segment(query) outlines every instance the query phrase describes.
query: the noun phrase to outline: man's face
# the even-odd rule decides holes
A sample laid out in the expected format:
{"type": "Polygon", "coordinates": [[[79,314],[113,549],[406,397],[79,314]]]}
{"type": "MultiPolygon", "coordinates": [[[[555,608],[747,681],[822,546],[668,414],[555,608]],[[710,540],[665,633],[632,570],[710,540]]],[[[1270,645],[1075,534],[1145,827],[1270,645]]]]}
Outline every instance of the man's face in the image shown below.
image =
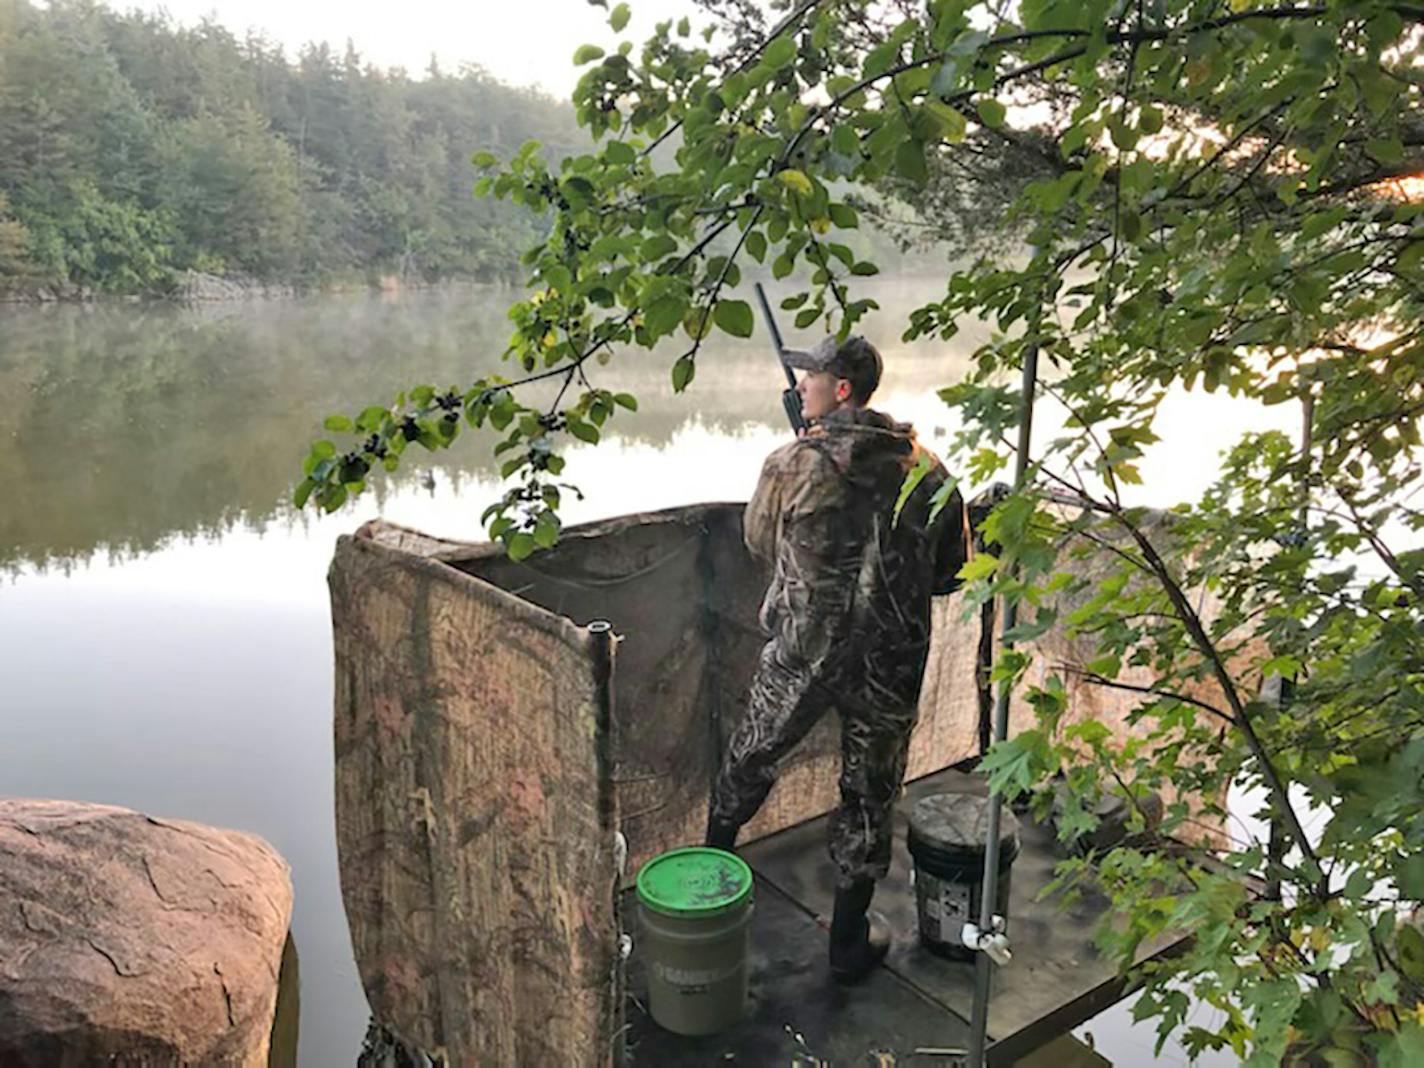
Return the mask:
{"type": "Polygon", "coordinates": [[[827,371],[808,371],[803,373],[797,385],[797,391],[801,397],[803,412],[807,419],[818,419],[840,407],[851,395],[850,383],[827,371]]]}

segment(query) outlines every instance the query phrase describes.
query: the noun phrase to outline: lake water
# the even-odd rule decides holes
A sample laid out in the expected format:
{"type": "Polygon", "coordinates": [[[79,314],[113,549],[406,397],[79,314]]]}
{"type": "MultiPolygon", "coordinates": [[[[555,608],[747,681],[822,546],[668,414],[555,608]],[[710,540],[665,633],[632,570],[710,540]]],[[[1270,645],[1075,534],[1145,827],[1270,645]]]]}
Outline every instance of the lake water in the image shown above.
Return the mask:
{"type": "MultiPolygon", "coordinates": [[[[414,456],[410,466],[335,515],[295,514],[287,503],[304,455],[324,416],[390,400],[398,390],[424,382],[447,387],[500,368],[512,290],[471,288],[387,295],[357,294],[200,307],[118,305],[0,309],[0,702],[6,727],[0,758],[0,790],[8,794],[102,802],[259,833],[291,862],[296,893],[293,929],[301,960],[301,1065],[351,1065],[364,1035],[368,1015],[351,956],[338,885],[332,810],[331,643],[325,574],[335,538],[377,515],[439,535],[478,540],[480,512],[500,491],[487,437],[465,438],[447,454],[414,456]]],[[[750,342],[709,342],[690,392],[671,393],[668,355],[630,350],[594,373],[595,384],[638,394],[641,411],[616,417],[603,445],[572,450],[565,476],[587,494],[566,508],[569,521],[750,494],[765,453],[788,438],[778,398],[784,382],[761,337],[750,342]]],[[[933,390],[961,378],[979,331],[969,330],[952,344],[898,342],[907,311],[937,293],[933,281],[889,278],[865,287],[885,308],[865,329],[884,349],[888,369],[876,405],[915,424],[943,452],[954,424],[933,390]]],[[[1145,468],[1144,504],[1188,499],[1207,482],[1218,446],[1263,416],[1248,405],[1184,395],[1164,415],[1164,444],[1145,468]]],[[[1081,1028],[1119,1066],[1151,1061],[1151,1031],[1128,1026],[1125,1005],[1081,1028]]],[[[1181,1053],[1168,1050],[1159,1063],[1184,1064],[1181,1053]]]]}

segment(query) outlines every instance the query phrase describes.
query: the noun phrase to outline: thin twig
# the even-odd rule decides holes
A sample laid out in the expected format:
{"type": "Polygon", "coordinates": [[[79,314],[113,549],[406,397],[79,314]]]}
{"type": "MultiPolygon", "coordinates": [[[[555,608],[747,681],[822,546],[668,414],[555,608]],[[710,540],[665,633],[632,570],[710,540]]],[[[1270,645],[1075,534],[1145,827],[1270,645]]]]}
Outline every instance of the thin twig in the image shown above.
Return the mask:
{"type": "Polygon", "coordinates": [[[1173,699],[1202,709],[1229,725],[1235,726],[1236,722],[1230,714],[1202,700],[1165,688],[1132,684],[1108,678],[1100,674],[1063,661],[1056,667],[1091,684],[1108,688],[1173,699]]]}

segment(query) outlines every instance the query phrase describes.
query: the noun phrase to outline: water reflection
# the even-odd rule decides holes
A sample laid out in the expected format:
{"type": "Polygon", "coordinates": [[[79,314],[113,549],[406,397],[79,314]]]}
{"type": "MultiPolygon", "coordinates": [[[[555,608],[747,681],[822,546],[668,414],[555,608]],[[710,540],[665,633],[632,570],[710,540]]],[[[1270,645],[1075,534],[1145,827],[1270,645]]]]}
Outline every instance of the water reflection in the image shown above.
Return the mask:
{"type": "MultiPolygon", "coordinates": [[[[489,287],[416,292],[394,301],[363,293],[278,302],[229,304],[198,308],[137,304],[7,310],[0,346],[0,482],[7,487],[7,506],[0,514],[0,563],[63,564],[102,550],[123,557],[154,550],[174,536],[216,535],[236,526],[255,528],[287,513],[284,504],[305,449],[324,415],[386,400],[407,385],[426,381],[443,386],[508,368],[499,359],[510,330],[504,312],[513,292],[489,287]]],[[[670,392],[667,355],[631,349],[594,376],[599,383],[640,395],[641,411],[614,428],[625,439],[661,447],[695,411],[705,427],[719,429],[778,422],[780,378],[763,341],[711,340],[700,361],[701,381],[680,398],[670,392]]],[[[948,351],[921,348],[893,369],[887,387],[916,380],[939,383],[964,367],[961,344],[948,351]]],[[[492,478],[496,471],[487,441],[464,444],[427,462],[452,475],[492,478]]],[[[898,322],[933,286],[888,282],[877,286],[889,323],[898,322]]],[[[382,487],[417,482],[425,457],[382,487]]]]}
{"type": "Polygon", "coordinates": [[[298,955],[294,939],[289,932],[285,942],[280,967],[277,996],[270,1042],[268,1068],[296,1068],[298,1061],[300,1010],[300,972],[298,955]]]}

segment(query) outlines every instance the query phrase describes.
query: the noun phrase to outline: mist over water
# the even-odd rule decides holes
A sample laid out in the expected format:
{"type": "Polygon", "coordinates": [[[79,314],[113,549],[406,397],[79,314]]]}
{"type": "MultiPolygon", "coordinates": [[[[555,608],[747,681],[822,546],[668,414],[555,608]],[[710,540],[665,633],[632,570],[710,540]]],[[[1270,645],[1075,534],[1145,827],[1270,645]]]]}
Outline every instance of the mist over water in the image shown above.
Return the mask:
{"type": "MultiPolygon", "coordinates": [[[[332,820],[331,641],[325,575],[335,538],[377,515],[445,537],[479,540],[479,514],[501,491],[489,431],[467,431],[453,449],[432,455],[413,448],[397,476],[373,475],[373,489],[332,516],[294,512],[288,502],[307,448],[328,413],[353,413],[423,382],[444,388],[515,368],[502,363],[513,289],[467,287],[379,295],[366,292],[192,307],[119,304],[5,309],[0,316],[0,635],[0,703],[8,730],[0,764],[0,789],[9,794],[103,802],[260,833],[291,862],[296,890],[294,933],[301,957],[301,1065],[353,1064],[367,1021],[340,901],[332,820]]],[[[564,477],[586,495],[565,505],[569,523],[698,501],[746,499],[768,451],[789,439],[778,397],[784,381],[760,329],[752,340],[708,339],[691,390],[674,396],[668,375],[673,351],[626,350],[591,373],[595,385],[638,395],[640,411],[616,415],[599,446],[571,448],[564,477]]],[[[976,325],[949,343],[898,341],[909,310],[942,294],[943,278],[886,278],[863,287],[884,307],[862,329],[883,348],[888,370],[875,406],[916,424],[928,445],[944,453],[957,422],[933,391],[961,378],[987,330],[976,325]]],[[[1198,409],[1187,403],[1178,417],[1184,441],[1143,468],[1161,503],[1190,495],[1215,458],[1198,409]]],[[[1123,1030],[1106,1019],[1093,1025],[1100,1049],[1127,1065],[1141,1041],[1114,1055],[1108,1037],[1123,1030]]],[[[1251,414],[1219,405],[1222,436],[1251,414]]]]}
{"type": "MultiPolygon", "coordinates": [[[[0,339],[0,474],[10,499],[0,518],[0,564],[66,564],[99,553],[126,556],[150,552],[172,537],[215,536],[235,528],[256,528],[289,515],[287,503],[309,440],[320,435],[323,416],[392,401],[398,391],[420,383],[463,386],[483,374],[520,372],[500,359],[511,329],[504,313],[517,291],[491,287],[463,287],[385,295],[359,293],[199,306],[110,304],[7,309],[0,339]]],[[[692,421],[714,434],[748,425],[779,426],[781,377],[764,341],[713,336],[703,348],[697,382],[682,396],[671,393],[668,355],[630,348],[590,374],[597,385],[637,393],[641,411],[610,423],[612,437],[662,449],[692,421]]],[[[371,480],[380,494],[418,485],[431,468],[459,483],[496,480],[491,432],[468,433],[453,450],[430,455],[416,448],[400,473],[371,480]]],[[[921,346],[899,358],[898,341],[888,340],[886,393],[926,394],[940,423],[948,414],[927,389],[963,374],[963,346],[921,346]]],[[[885,322],[902,324],[909,309],[935,292],[930,284],[880,283],[885,322]]],[[[601,515],[623,510],[618,500],[604,500],[601,515]]],[[[473,521],[462,532],[479,536],[473,521]]]]}

